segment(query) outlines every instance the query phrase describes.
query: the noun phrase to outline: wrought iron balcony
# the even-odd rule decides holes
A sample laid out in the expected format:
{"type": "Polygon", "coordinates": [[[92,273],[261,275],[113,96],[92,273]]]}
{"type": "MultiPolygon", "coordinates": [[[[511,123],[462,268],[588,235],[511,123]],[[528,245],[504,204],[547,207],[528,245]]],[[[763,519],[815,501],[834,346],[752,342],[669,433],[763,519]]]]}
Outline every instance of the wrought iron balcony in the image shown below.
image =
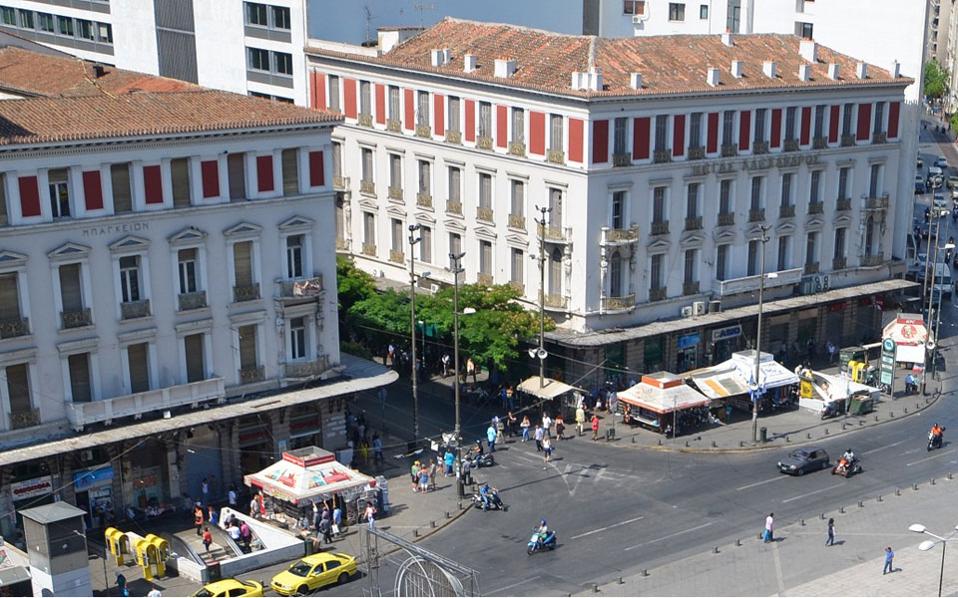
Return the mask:
{"type": "Polygon", "coordinates": [[[317,275],[310,278],[289,281],[285,280],[280,280],[276,281],[277,287],[277,298],[281,300],[306,300],[315,299],[321,295],[324,289],[323,280],[322,275],[317,275]]]}
{"type": "Polygon", "coordinates": [[[401,122],[397,119],[387,119],[386,125],[387,127],[387,131],[398,133],[402,132],[401,131],[401,122]]]}
{"type": "Polygon", "coordinates": [[[377,247],[375,243],[363,243],[361,249],[361,253],[366,256],[375,257],[377,254],[377,247]]]}
{"type": "Polygon", "coordinates": [[[755,155],[761,155],[769,153],[769,146],[767,141],[759,141],[757,140],[753,142],[752,149],[752,153],[755,155]]]}
{"type": "Polygon", "coordinates": [[[649,293],[649,301],[653,302],[665,300],[667,295],[667,289],[664,287],[657,287],[655,288],[650,288],[649,293]]]}
{"type": "Polygon", "coordinates": [[[667,163],[671,162],[671,150],[667,149],[665,150],[656,150],[653,154],[653,163],[667,163]]]}
{"type": "Polygon", "coordinates": [[[261,382],[265,379],[265,366],[255,366],[238,370],[238,376],[239,384],[242,385],[251,384],[261,382]]]}
{"type": "Polygon", "coordinates": [[[480,149],[489,150],[493,150],[493,142],[492,137],[488,136],[478,136],[476,142],[476,147],[480,149]]]}
{"type": "Polygon", "coordinates": [[[403,264],[405,261],[405,256],[402,250],[391,249],[389,255],[389,261],[394,263],[403,264]]]}
{"type": "Polygon", "coordinates": [[[288,363],[284,364],[284,376],[287,378],[301,379],[314,378],[321,375],[329,369],[327,356],[323,355],[312,361],[296,362],[288,363]]]}
{"type": "Polygon", "coordinates": [[[80,310],[61,311],[61,321],[63,329],[67,329],[78,328],[91,325],[92,323],[92,316],[90,308],[81,308],[80,310]]]}
{"type": "Polygon", "coordinates": [[[518,141],[510,142],[508,150],[511,155],[522,157],[526,156],[526,146],[524,142],[518,141]]]}
{"type": "MultiPolygon", "coordinates": [[[[714,280],[712,290],[715,295],[722,296],[734,295],[758,290],[761,282],[760,274],[723,280],[714,280]]],[[[777,271],[777,276],[773,278],[766,275],[764,283],[765,288],[777,288],[800,283],[804,272],[803,267],[777,271]]]]}
{"type": "Polygon", "coordinates": [[[851,210],[851,205],[852,203],[850,198],[840,198],[836,200],[836,211],[847,211],[851,210]]]}
{"type": "Polygon", "coordinates": [[[840,145],[843,147],[854,146],[856,143],[856,136],[848,134],[843,134],[841,137],[841,141],[840,145]]]}
{"type": "Polygon", "coordinates": [[[547,162],[557,164],[565,164],[565,155],[563,150],[559,149],[550,149],[547,153],[547,162]]]}
{"type": "Polygon", "coordinates": [[[30,334],[29,327],[29,321],[25,318],[13,318],[0,321],[0,339],[16,338],[17,337],[26,336],[30,334]]]}
{"type": "Polygon", "coordinates": [[[793,138],[794,139],[785,139],[783,146],[784,151],[788,152],[797,151],[799,150],[799,144],[798,140],[793,138]]]}
{"type": "Polygon", "coordinates": [[[804,268],[804,272],[806,275],[817,274],[820,270],[820,266],[819,262],[810,262],[805,264],[804,268]]]}
{"type": "Polygon", "coordinates": [[[517,214],[509,214],[508,225],[511,228],[526,230],[526,221],[524,216],[517,214]]]}
{"type": "Polygon", "coordinates": [[[685,220],[685,230],[688,231],[701,230],[703,227],[703,220],[701,216],[697,216],[695,217],[687,217],[685,220]]]}
{"type": "Polygon", "coordinates": [[[376,195],[375,183],[371,180],[362,179],[360,182],[360,192],[364,194],[371,195],[376,195]]]}
{"type": "Polygon", "coordinates": [[[178,294],[178,303],[179,311],[183,311],[199,309],[207,306],[206,291],[195,291],[197,292],[184,293],[178,294]]]}
{"type": "Polygon", "coordinates": [[[494,279],[491,274],[483,273],[477,273],[477,284],[484,286],[492,286],[494,283],[494,279]]]}
{"type": "Polygon", "coordinates": [[[28,428],[40,425],[41,421],[40,412],[38,408],[32,408],[28,410],[13,412],[8,412],[8,417],[11,429],[16,430],[28,428]]]}
{"type": "Polygon", "coordinates": [[[888,208],[889,204],[889,194],[886,193],[879,196],[873,197],[864,196],[865,202],[864,209],[869,210],[884,210],[888,208]]]}
{"type": "Polygon", "coordinates": [[[147,299],[137,301],[121,303],[121,319],[126,320],[146,317],[150,316],[150,300],[147,299]]]}
{"type": "Polygon", "coordinates": [[[650,225],[650,235],[660,235],[669,234],[669,221],[665,220],[661,221],[653,221],[650,225]]]}
{"type": "Polygon", "coordinates": [[[524,296],[525,292],[524,284],[519,281],[511,281],[507,284],[511,287],[518,292],[520,296],[524,296]]]}
{"type": "Polygon", "coordinates": [[[764,207],[760,209],[753,209],[749,210],[749,222],[760,222],[765,220],[765,212],[764,207]]]}
{"type": "Polygon", "coordinates": [[[430,125],[421,123],[416,125],[415,132],[416,137],[428,138],[427,139],[432,137],[432,130],[430,125]]]}
{"type": "Polygon", "coordinates": [[[700,293],[700,285],[699,281],[693,281],[689,282],[683,282],[683,295],[695,295],[700,293]]]}
{"type": "Polygon", "coordinates": [[[481,206],[477,208],[477,219],[481,221],[489,222],[490,223],[494,222],[494,211],[490,208],[481,206]]]}
{"type": "Polygon", "coordinates": [[[696,160],[705,158],[705,148],[701,146],[695,147],[688,147],[688,160],[696,160]]]}
{"type": "Polygon", "coordinates": [[[359,126],[367,127],[372,128],[373,124],[372,114],[360,113],[357,120],[359,126]]]}
{"type": "Polygon", "coordinates": [[[449,143],[456,144],[461,144],[461,132],[459,131],[447,130],[445,134],[445,141],[449,143]]]}
{"type": "Polygon", "coordinates": [[[426,192],[418,192],[417,195],[417,206],[423,208],[432,209],[433,205],[432,197],[430,193],[426,192]]]}
{"type": "Polygon", "coordinates": [[[873,144],[882,144],[887,143],[887,133],[883,132],[873,134],[872,141],[873,144]]]}
{"type": "Polygon", "coordinates": [[[735,224],[735,214],[731,212],[718,213],[718,226],[731,226],[735,224]]]}
{"type": "Polygon", "coordinates": [[[846,268],[847,263],[847,259],[844,257],[833,258],[832,269],[835,270],[841,270],[846,268]]]}
{"type": "Polygon", "coordinates": [[[402,187],[396,186],[389,186],[388,188],[387,195],[388,199],[392,200],[403,201],[403,191],[402,187]]]}
{"type": "Polygon", "coordinates": [[[795,216],[795,205],[781,205],[779,213],[780,218],[790,218],[795,216]]]}
{"type": "Polygon", "coordinates": [[[258,283],[256,283],[249,285],[237,285],[233,287],[233,294],[234,302],[237,303],[256,300],[260,299],[260,287],[258,283]]]}
{"type": "Polygon", "coordinates": [[[457,215],[462,216],[462,203],[459,201],[451,200],[447,200],[446,205],[446,212],[457,215]]]}
{"type": "Polygon", "coordinates": [[[613,157],[613,167],[624,167],[631,166],[632,161],[630,153],[614,153],[612,159],[613,157]]]}
{"type": "Polygon", "coordinates": [[[605,242],[611,244],[617,244],[632,243],[637,241],[639,237],[639,226],[632,226],[628,228],[623,229],[611,228],[605,231],[605,242]]]}
{"type": "Polygon", "coordinates": [[[824,206],[823,202],[819,201],[815,201],[808,204],[808,214],[812,215],[817,214],[822,214],[824,210],[824,206]]]}
{"type": "Polygon", "coordinates": [[[737,144],[722,144],[721,149],[721,157],[732,157],[738,155],[738,148],[737,144]]]}
{"type": "Polygon", "coordinates": [[[630,310],[636,306],[636,297],[634,293],[622,296],[608,297],[601,297],[601,307],[603,312],[613,312],[630,310]]]}
{"type": "Polygon", "coordinates": [[[567,309],[568,299],[564,295],[558,294],[544,294],[543,301],[543,307],[548,310],[559,311],[564,311],[567,309]]]}
{"type": "Polygon", "coordinates": [[[827,139],[822,136],[813,137],[812,144],[813,149],[825,149],[827,146],[827,139]]]}
{"type": "Polygon", "coordinates": [[[884,261],[883,255],[865,255],[867,256],[862,256],[861,261],[862,266],[869,267],[881,265],[884,261]]]}

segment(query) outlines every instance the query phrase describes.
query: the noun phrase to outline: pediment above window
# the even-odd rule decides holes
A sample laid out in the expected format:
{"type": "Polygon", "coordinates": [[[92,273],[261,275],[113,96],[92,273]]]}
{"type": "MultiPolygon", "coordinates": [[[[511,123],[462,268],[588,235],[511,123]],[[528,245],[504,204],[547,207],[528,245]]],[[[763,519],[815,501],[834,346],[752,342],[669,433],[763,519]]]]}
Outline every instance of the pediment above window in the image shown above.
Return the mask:
{"type": "Polygon", "coordinates": [[[296,215],[280,223],[277,227],[282,231],[295,231],[308,230],[313,227],[314,221],[309,218],[296,215]]]}
{"type": "Polygon", "coordinates": [[[178,246],[198,244],[204,242],[207,236],[206,232],[196,228],[197,227],[190,226],[172,235],[168,239],[168,241],[171,246],[178,246]]]}
{"type": "Polygon", "coordinates": [[[26,264],[28,256],[12,251],[4,250],[0,252],[0,268],[6,269],[20,267],[26,264]]]}
{"type": "Polygon", "coordinates": [[[259,236],[262,230],[262,227],[258,225],[246,222],[241,222],[224,230],[223,235],[228,238],[235,237],[250,237],[259,236]]]}
{"type": "Polygon", "coordinates": [[[150,244],[149,240],[144,238],[132,235],[128,235],[110,244],[109,247],[110,251],[114,253],[119,253],[143,251],[147,250],[150,244]]]}
{"type": "Polygon", "coordinates": [[[47,254],[50,261],[60,261],[76,259],[84,259],[88,257],[90,251],[90,247],[76,243],[68,242],[51,251],[47,254]]]}

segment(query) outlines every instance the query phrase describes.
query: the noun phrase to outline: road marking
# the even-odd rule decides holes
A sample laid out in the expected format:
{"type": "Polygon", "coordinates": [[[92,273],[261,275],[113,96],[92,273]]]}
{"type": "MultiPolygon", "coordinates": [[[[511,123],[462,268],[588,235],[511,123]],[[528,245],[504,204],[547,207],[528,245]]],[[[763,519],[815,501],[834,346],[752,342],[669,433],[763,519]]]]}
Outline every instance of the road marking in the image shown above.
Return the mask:
{"type": "Polygon", "coordinates": [[[541,576],[537,575],[527,579],[502,587],[495,589],[487,594],[493,594],[507,590],[541,579],[541,576]]]}
{"type": "Polygon", "coordinates": [[[956,449],[950,449],[950,450],[913,462],[906,464],[906,468],[907,467],[931,460],[939,458],[954,452],[956,449]]]}
{"type": "Polygon", "coordinates": [[[740,491],[752,488],[761,485],[785,479],[785,475],[779,475],[779,476],[765,480],[753,483],[736,488],[736,491],[740,491]]]}
{"type": "Polygon", "coordinates": [[[570,540],[579,538],[587,536],[607,530],[613,528],[631,523],[641,520],[645,518],[644,516],[641,516],[628,520],[609,525],[604,527],[588,531],[581,534],[570,537],[570,540]]]}
{"type": "Polygon", "coordinates": [[[680,531],[640,544],[625,548],[624,550],[628,551],[664,540],[707,527],[713,524],[715,522],[709,522],[704,524],[680,531]]]}
{"type": "Polygon", "coordinates": [[[839,483],[834,485],[824,488],[793,497],[783,500],[783,504],[795,501],[804,498],[839,487],[845,484],[839,483]]]}
{"type": "Polygon", "coordinates": [[[860,454],[865,455],[870,454],[878,451],[883,450],[897,446],[903,444],[907,440],[902,440],[897,442],[884,446],[873,449],[866,451],[864,451],[860,454]]]}

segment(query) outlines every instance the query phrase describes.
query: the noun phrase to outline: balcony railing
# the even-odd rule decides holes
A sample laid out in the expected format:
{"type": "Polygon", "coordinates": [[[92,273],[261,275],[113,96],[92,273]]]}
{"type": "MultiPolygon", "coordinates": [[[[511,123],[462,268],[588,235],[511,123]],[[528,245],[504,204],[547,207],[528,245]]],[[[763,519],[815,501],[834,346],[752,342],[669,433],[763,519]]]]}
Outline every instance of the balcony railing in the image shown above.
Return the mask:
{"type": "Polygon", "coordinates": [[[779,213],[780,218],[789,218],[795,216],[795,205],[781,205],[779,213]]]}
{"type": "Polygon", "coordinates": [[[817,202],[812,202],[808,204],[808,214],[812,215],[815,214],[822,214],[824,210],[824,204],[820,201],[815,201],[817,202]]]}
{"type": "Polygon", "coordinates": [[[402,187],[394,186],[389,186],[388,188],[387,195],[388,199],[392,200],[403,201],[403,191],[402,187]]]}
{"type": "Polygon", "coordinates": [[[665,150],[656,150],[653,154],[653,163],[667,163],[671,162],[671,150],[667,149],[665,150]]]}
{"type": "Polygon", "coordinates": [[[864,196],[865,202],[864,208],[867,210],[883,210],[888,208],[889,204],[889,196],[887,193],[876,197],[872,197],[864,196]]]}
{"type": "Polygon", "coordinates": [[[804,273],[807,275],[816,274],[820,271],[820,266],[819,262],[810,262],[805,264],[804,269],[804,273]]]}
{"type": "Polygon", "coordinates": [[[753,209],[749,210],[749,222],[760,222],[765,220],[765,212],[764,207],[760,209],[753,209]]]}
{"type": "Polygon", "coordinates": [[[489,136],[478,136],[476,142],[476,147],[480,149],[488,150],[492,150],[493,146],[493,139],[489,136]]]}
{"type": "Polygon", "coordinates": [[[841,137],[841,141],[840,145],[843,147],[854,146],[856,143],[856,136],[848,134],[843,134],[841,137]]]}
{"type": "Polygon", "coordinates": [[[339,175],[333,177],[333,185],[335,190],[341,191],[345,190],[349,187],[350,181],[349,177],[339,175]]]}
{"type": "Polygon", "coordinates": [[[631,153],[613,153],[613,167],[625,167],[631,165],[631,153]]]}
{"type": "Polygon", "coordinates": [[[430,193],[426,192],[418,192],[417,195],[417,206],[423,208],[432,209],[433,205],[432,197],[430,193]]]}
{"type": "Polygon", "coordinates": [[[389,261],[394,263],[403,264],[405,260],[404,252],[401,250],[391,249],[389,255],[389,261]]]}
{"type": "MultiPolygon", "coordinates": [[[[724,296],[756,291],[759,287],[761,280],[760,275],[753,275],[738,278],[714,281],[712,290],[716,295],[724,296]]],[[[771,277],[766,274],[764,286],[768,288],[776,288],[800,283],[804,272],[803,267],[777,271],[775,277],[771,277]]]]}
{"type": "Polygon", "coordinates": [[[197,292],[184,293],[178,294],[178,303],[179,311],[183,311],[199,309],[207,306],[206,291],[195,291],[197,292]]]}
{"type": "Polygon", "coordinates": [[[82,309],[61,312],[61,321],[63,329],[67,329],[78,328],[91,325],[92,323],[92,316],[90,308],[80,308],[82,309]]]}
{"type": "Polygon", "coordinates": [[[884,261],[883,255],[865,255],[867,256],[862,256],[861,261],[862,266],[869,267],[881,265],[884,261]]]}
{"type": "Polygon", "coordinates": [[[67,417],[74,429],[80,432],[85,426],[99,422],[111,423],[114,419],[131,416],[139,418],[145,413],[166,411],[189,405],[195,408],[208,401],[223,401],[225,393],[223,378],[216,377],[200,381],[106,399],[88,402],[66,404],[67,417]]]}
{"type": "Polygon", "coordinates": [[[554,243],[568,243],[569,238],[566,230],[558,226],[546,226],[542,233],[546,241],[554,243]]]}
{"type": "Polygon", "coordinates": [[[722,144],[721,149],[721,157],[732,157],[738,155],[738,148],[737,144],[722,144]]]}
{"type": "Polygon", "coordinates": [[[788,152],[797,151],[799,150],[799,143],[797,139],[785,139],[783,146],[784,151],[788,152]]]}
{"type": "Polygon", "coordinates": [[[372,128],[373,124],[372,114],[360,113],[357,120],[359,126],[367,127],[372,128]]]}
{"type": "Polygon", "coordinates": [[[832,269],[835,270],[841,270],[846,268],[847,263],[847,259],[844,257],[833,258],[832,269]]]}
{"type": "Polygon", "coordinates": [[[427,139],[432,137],[432,130],[429,124],[417,124],[415,130],[415,135],[418,137],[427,138],[427,139]]]}
{"type": "Polygon", "coordinates": [[[735,224],[735,217],[734,213],[728,212],[724,213],[718,213],[718,226],[731,226],[735,224]]]}
{"type": "Polygon", "coordinates": [[[523,283],[519,281],[510,281],[508,284],[522,297],[525,293],[525,289],[523,283]]]}
{"type": "Polygon", "coordinates": [[[147,317],[150,316],[150,300],[147,299],[137,301],[121,303],[121,318],[124,320],[147,317]]]}
{"type": "Polygon", "coordinates": [[[509,154],[516,156],[523,157],[526,155],[526,146],[524,142],[518,141],[514,141],[510,143],[508,148],[509,154]]]}
{"type": "Polygon", "coordinates": [[[656,288],[650,288],[649,293],[649,301],[653,302],[665,300],[667,296],[667,289],[664,287],[658,287],[656,288]]]}
{"type": "Polygon", "coordinates": [[[825,149],[827,146],[827,141],[825,137],[819,136],[815,136],[817,137],[813,137],[812,144],[813,149],[825,149]]]}
{"type": "Polygon", "coordinates": [[[461,132],[459,131],[447,130],[445,134],[445,141],[449,143],[456,144],[461,144],[461,132]]]}
{"type": "Polygon", "coordinates": [[[631,243],[637,241],[639,236],[639,226],[631,226],[633,227],[623,229],[611,228],[605,231],[605,239],[606,243],[631,243]]]}
{"type": "Polygon", "coordinates": [[[840,198],[836,200],[836,211],[847,211],[851,210],[851,203],[852,203],[850,198],[840,198]]]}
{"type": "Polygon", "coordinates": [[[401,133],[401,122],[397,119],[387,119],[386,125],[388,131],[397,133],[401,133]]]}
{"type": "Polygon", "coordinates": [[[304,379],[317,377],[321,375],[329,369],[328,360],[327,356],[323,355],[312,361],[296,362],[283,364],[285,378],[304,379]]]}
{"type": "Polygon", "coordinates": [[[521,215],[517,214],[509,214],[508,223],[508,227],[519,229],[526,230],[526,224],[525,217],[521,215]]]}
{"type": "Polygon", "coordinates": [[[477,219],[483,221],[491,223],[494,222],[494,213],[492,209],[487,207],[483,207],[479,206],[481,207],[477,207],[477,219]]]}
{"type": "Polygon", "coordinates": [[[685,220],[685,230],[688,231],[701,230],[703,226],[703,220],[701,216],[697,216],[695,217],[687,217],[685,220]]]}
{"type": "Polygon", "coordinates": [[[477,283],[482,286],[492,286],[494,283],[494,279],[491,274],[483,273],[477,273],[477,283]]]}
{"type": "Polygon", "coordinates": [[[602,311],[609,312],[629,310],[635,307],[636,303],[635,293],[624,295],[625,296],[605,297],[601,297],[601,305],[602,311]]]}
{"type": "Polygon", "coordinates": [[[260,299],[260,287],[258,283],[256,283],[249,285],[237,285],[233,287],[233,294],[234,302],[237,303],[256,300],[260,299]]]}
{"type": "Polygon", "coordinates": [[[283,300],[305,300],[314,299],[320,296],[324,289],[322,275],[317,275],[313,277],[290,281],[284,280],[276,280],[278,299],[283,300]]]}
{"type": "Polygon", "coordinates": [[[363,243],[361,249],[361,253],[366,256],[375,257],[377,254],[377,249],[376,244],[372,243],[363,243]]]}
{"type": "Polygon", "coordinates": [[[754,155],[761,155],[769,153],[769,146],[767,141],[753,141],[752,151],[754,155]]]}
{"type": "Polygon", "coordinates": [[[872,141],[873,144],[882,144],[887,143],[887,133],[883,132],[873,134],[872,141]]]}
{"type": "Polygon", "coordinates": [[[455,214],[461,216],[462,214],[462,203],[459,201],[451,200],[447,200],[446,205],[446,212],[448,213],[455,214]]]}
{"type": "Polygon", "coordinates": [[[339,251],[347,251],[349,247],[348,243],[345,239],[337,237],[336,242],[336,249],[339,251]]]}
{"type": "Polygon", "coordinates": [[[688,160],[694,160],[703,159],[705,156],[705,148],[701,146],[695,147],[688,147],[688,160]]]}
{"type": "Polygon", "coordinates": [[[238,370],[238,376],[239,384],[242,385],[251,384],[261,382],[265,379],[265,366],[256,366],[254,367],[244,368],[238,370]]]}
{"type": "Polygon", "coordinates": [[[550,149],[547,153],[547,162],[557,164],[565,164],[565,155],[563,150],[559,149],[550,149]]]}
{"type": "Polygon", "coordinates": [[[8,416],[11,429],[16,430],[28,428],[36,426],[40,424],[41,420],[39,409],[32,408],[28,410],[15,412],[8,412],[8,416]]]}
{"type": "Polygon", "coordinates": [[[543,304],[544,308],[550,310],[558,310],[563,311],[567,309],[568,298],[560,294],[544,294],[543,304]]]}
{"type": "Polygon", "coordinates": [[[360,182],[360,192],[364,194],[371,195],[376,195],[375,183],[371,180],[362,179],[360,182]]]}
{"type": "Polygon", "coordinates": [[[650,235],[661,235],[669,233],[669,221],[665,220],[661,221],[653,221],[650,225],[650,235]]]}

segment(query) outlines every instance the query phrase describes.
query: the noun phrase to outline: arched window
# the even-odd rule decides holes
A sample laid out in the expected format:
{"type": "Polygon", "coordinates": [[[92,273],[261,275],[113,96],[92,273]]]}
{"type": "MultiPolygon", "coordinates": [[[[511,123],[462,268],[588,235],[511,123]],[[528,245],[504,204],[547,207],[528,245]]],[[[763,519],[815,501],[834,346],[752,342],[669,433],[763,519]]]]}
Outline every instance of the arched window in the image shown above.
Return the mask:
{"type": "Polygon", "coordinates": [[[612,297],[619,297],[623,296],[622,289],[622,259],[619,251],[615,251],[611,256],[609,266],[610,287],[609,295],[612,297]]]}

